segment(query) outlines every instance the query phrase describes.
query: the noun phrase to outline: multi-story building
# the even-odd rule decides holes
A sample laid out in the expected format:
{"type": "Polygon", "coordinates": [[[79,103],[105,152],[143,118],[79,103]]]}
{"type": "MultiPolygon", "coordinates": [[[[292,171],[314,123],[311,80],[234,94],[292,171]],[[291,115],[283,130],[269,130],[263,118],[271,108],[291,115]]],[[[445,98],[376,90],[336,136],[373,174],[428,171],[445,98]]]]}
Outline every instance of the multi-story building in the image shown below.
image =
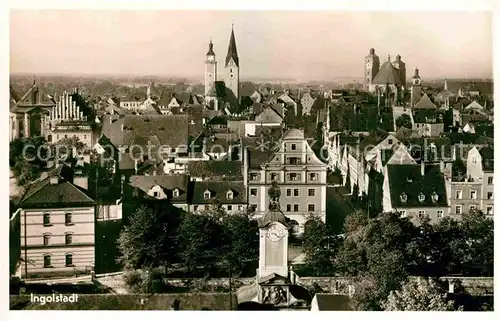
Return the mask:
{"type": "Polygon", "coordinates": [[[481,210],[488,215],[493,215],[494,172],[494,155],[493,148],[487,147],[479,148],[475,146],[468,152],[467,163],[467,178],[480,182],[482,186],[480,191],[478,191],[477,196],[479,199],[479,205],[481,210]]]}
{"type": "Polygon", "coordinates": [[[252,166],[256,160],[257,153],[251,153],[245,156],[244,162],[248,162],[247,157],[251,157],[248,172],[248,205],[254,209],[258,218],[268,210],[266,207],[269,202],[268,190],[273,182],[277,182],[281,192],[279,202],[284,215],[295,221],[298,233],[303,227],[307,214],[312,213],[319,214],[324,222],[326,213],[326,166],[315,154],[304,137],[304,133],[297,129],[289,129],[279,143],[279,147],[275,152],[263,153],[258,158],[262,161],[257,162],[257,166],[252,166]]]}
{"type": "Polygon", "coordinates": [[[94,264],[95,250],[94,252],[95,202],[85,191],[85,178],[76,179],[67,166],[59,166],[44,174],[41,178],[30,185],[22,197],[18,205],[19,209],[21,232],[21,253],[22,263],[18,272],[23,278],[30,277],[43,277],[82,274],[90,273],[94,264]]]}
{"type": "Polygon", "coordinates": [[[378,74],[380,66],[380,61],[379,57],[375,54],[375,49],[371,48],[368,55],[365,58],[365,79],[364,83],[366,91],[370,90],[371,87],[373,83],[374,77],[378,74]]]}
{"type": "Polygon", "coordinates": [[[414,223],[418,223],[420,219],[425,216],[429,217],[432,223],[436,222],[440,219],[449,215],[448,197],[443,173],[441,171],[439,166],[432,165],[428,166],[423,162],[418,165],[388,165],[384,178],[383,193],[383,212],[400,212],[402,216],[411,218],[414,223]]]}

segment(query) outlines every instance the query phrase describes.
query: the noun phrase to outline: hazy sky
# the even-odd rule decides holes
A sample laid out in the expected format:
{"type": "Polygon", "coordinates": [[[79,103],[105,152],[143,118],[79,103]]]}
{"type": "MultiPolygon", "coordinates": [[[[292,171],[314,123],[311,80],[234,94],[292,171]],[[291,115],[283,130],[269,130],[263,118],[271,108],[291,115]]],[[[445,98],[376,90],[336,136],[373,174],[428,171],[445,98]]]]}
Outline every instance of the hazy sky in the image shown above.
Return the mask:
{"type": "Polygon", "coordinates": [[[336,77],[363,77],[364,58],[373,46],[383,63],[390,53],[392,61],[398,53],[406,64],[408,77],[413,73],[414,67],[419,66],[421,77],[492,77],[492,15],[486,12],[389,12],[237,11],[94,11],[82,10],[64,11],[11,11],[10,34],[11,72],[46,73],[89,73],[203,77],[205,56],[211,36],[221,73],[227,50],[232,22],[234,26],[242,78],[257,78],[330,79],[336,77]]]}

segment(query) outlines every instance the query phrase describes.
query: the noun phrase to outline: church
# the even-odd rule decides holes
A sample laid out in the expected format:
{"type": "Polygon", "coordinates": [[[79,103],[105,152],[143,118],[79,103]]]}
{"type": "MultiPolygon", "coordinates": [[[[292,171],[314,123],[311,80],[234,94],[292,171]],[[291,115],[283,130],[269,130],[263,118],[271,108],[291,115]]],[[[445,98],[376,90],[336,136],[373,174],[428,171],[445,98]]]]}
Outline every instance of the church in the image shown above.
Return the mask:
{"type": "Polygon", "coordinates": [[[217,66],[217,60],[213,48],[213,44],[210,39],[209,46],[205,61],[205,104],[210,108],[214,110],[219,110],[230,109],[238,106],[239,102],[240,70],[240,66],[234,33],[234,27],[232,27],[228,49],[224,64],[223,79],[219,81],[217,66]]]}

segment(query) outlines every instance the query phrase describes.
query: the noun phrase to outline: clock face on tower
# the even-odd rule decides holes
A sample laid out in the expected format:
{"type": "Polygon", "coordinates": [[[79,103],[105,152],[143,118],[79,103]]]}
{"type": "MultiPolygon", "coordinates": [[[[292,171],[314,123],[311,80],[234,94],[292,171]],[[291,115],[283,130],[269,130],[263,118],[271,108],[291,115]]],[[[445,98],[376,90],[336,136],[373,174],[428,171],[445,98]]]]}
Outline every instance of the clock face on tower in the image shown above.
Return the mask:
{"type": "Polygon", "coordinates": [[[234,74],[232,73],[230,73],[229,76],[230,79],[233,79],[234,78],[234,74]]]}
{"type": "Polygon", "coordinates": [[[267,237],[270,241],[275,242],[276,242],[282,239],[283,237],[283,231],[280,229],[276,227],[271,227],[267,232],[267,237]]]}

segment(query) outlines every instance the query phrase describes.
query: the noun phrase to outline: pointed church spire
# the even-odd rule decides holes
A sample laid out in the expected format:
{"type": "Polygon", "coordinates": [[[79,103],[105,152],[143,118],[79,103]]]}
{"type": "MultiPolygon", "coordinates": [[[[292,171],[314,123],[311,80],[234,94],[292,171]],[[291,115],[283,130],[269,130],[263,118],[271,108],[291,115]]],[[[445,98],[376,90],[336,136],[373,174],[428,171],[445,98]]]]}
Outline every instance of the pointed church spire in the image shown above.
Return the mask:
{"type": "Polygon", "coordinates": [[[227,56],[226,57],[225,66],[227,67],[228,64],[231,59],[232,58],[238,68],[239,66],[239,62],[236,45],[234,33],[234,24],[232,24],[232,27],[230,39],[227,56]]]}

